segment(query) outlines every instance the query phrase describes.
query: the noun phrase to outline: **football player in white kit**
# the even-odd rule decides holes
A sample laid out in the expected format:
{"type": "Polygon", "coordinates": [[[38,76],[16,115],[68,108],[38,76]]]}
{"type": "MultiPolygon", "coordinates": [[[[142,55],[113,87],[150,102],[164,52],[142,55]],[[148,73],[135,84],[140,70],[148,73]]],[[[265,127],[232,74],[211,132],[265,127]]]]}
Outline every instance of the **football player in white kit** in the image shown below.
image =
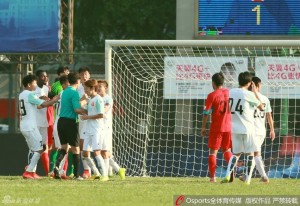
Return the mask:
{"type": "MultiPolygon", "coordinates": [[[[44,151],[41,156],[41,160],[46,174],[47,176],[49,172],[49,166],[50,166],[49,162],[48,147],[48,126],[49,126],[47,118],[47,108],[45,108],[37,110],[37,125],[43,139],[43,143],[44,151]]],[[[37,70],[39,71],[36,71],[37,82],[37,86],[35,92],[35,93],[39,98],[44,100],[47,101],[49,100],[48,95],[49,91],[49,87],[47,85],[48,77],[46,72],[42,70],[37,70]]]]}
{"type": "MultiPolygon", "coordinates": [[[[264,168],[264,164],[261,155],[261,147],[266,137],[266,117],[270,128],[270,132],[269,134],[272,141],[274,140],[275,136],[273,120],[271,112],[272,112],[269,99],[267,97],[260,93],[262,85],[261,83],[261,79],[257,77],[253,77],[252,80],[257,88],[259,98],[264,106],[264,110],[262,111],[256,108],[254,114],[255,136],[256,136],[255,141],[258,150],[254,152],[254,156],[255,164],[256,168],[261,176],[260,182],[266,183],[270,182],[267,176],[264,168]]],[[[240,180],[245,181],[245,177],[243,174],[241,177],[240,175],[240,180]]]]}
{"type": "Polygon", "coordinates": [[[117,172],[122,180],[126,179],[125,178],[126,169],[124,168],[120,168],[120,167],[115,161],[112,154],[112,138],[113,134],[112,125],[112,117],[113,103],[113,99],[106,93],[108,88],[108,84],[107,81],[103,80],[99,80],[98,83],[98,94],[103,98],[104,102],[104,115],[103,119],[104,123],[103,132],[105,138],[107,138],[108,146],[108,150],[102,154],[103,158],[107,159],[108,157],[109,161],[109,166],[117,172]]]}
{"type": "MultiPolygon", "coordinates": [[[[79,128],[80,144],[81,158],[84,170],[82,176],[85,179],[91,177],[91,169],[87,163],[84,156],[83,155],[83,147],[85,134],[84,136],[83,131],[84,130],[86,121],[82,121],[79,114],[79,128]]],[[[88,67],[81,67],[78,71],[79,74],[81,79],[81,82],[77,90],[81,99],[81,103],[83,102],[87,102],[87,97],[85,93],[84,87],[84,83],[88,80],[90,79],[90,71],[88,67]]],[[[90,157],[90,153],[88,152],[87,151],[88,157],[90,157]]],[[[82,107],[86,106],[83,104],[82,104],[82,107]]]]}
{"type": "Polygon", "coordinates": [[[231,172],[233,172],[236,165],[241,154],[244,153],[247,155],[247,159],[246,174],[245,184],[249,185],[251,180],[252,173],[255,165],[253,159],[254,161],[254,152],[258,150],[257,146],[255,142],[254,112],[256,108],[263,110],[263,106],[257,94],[257,89],[252,81],[252,75],[248,72],[243,72],[238,75],[239,88],[234,88],[230,90],[229,95],[229,105],[231,109],[232,117],[232,141],[233,155],[230,159],[227,169],[225,178],[220,183],[228,183],[230,179],[231,172]],[[247,90],[251,84],[252,88],[252,92],[247,90]]]}
{"type": "Polygon", "coordinates": [[[25,138],[31,154],[25,171],[23,174],[23,178],[28,179],[38,179],[39,177],[35,172],[38,161],[43,150],[43,142],[42,137],[38,129],[37,122],[37,109],[41,109],[48,106],[52,105],[57,102],[59,97],[55,96],[52,100],[48,101],[44,101],[37,96],[34,91],[36,90],[37,84],[37,80],[36,76],[32,75],[28,75],[23,78],[22,83],[25,89],[20,93],[19,98],[20,122],[20,130],[25,138]]]}
{"type": "Polygon", "coordinates": [[[94,155],[98,165],[101,167],[103,176],[101,180],[104,181],[109,181],[108,174],[108,159],[104,159],[101,155],[103,151],[107,151],[108,145],[107,138],[104,137],[103,132],[103,124],[104,104],[103,99],[97,93],[97,81],[93,79],[87,80],[84,84],[86,93],[90,98],[88,102],[87,111],[87,115],[83,115],[80,117],[82,120],[86,120],[85,127],[83,128],[83,132],[85,136],[84,138],[83,151],[83,155],[87,163],[92,170],[96,179],[100,179],[100,173],[92,160],[89,156],[89,152],[94,151],[94,155]]]}

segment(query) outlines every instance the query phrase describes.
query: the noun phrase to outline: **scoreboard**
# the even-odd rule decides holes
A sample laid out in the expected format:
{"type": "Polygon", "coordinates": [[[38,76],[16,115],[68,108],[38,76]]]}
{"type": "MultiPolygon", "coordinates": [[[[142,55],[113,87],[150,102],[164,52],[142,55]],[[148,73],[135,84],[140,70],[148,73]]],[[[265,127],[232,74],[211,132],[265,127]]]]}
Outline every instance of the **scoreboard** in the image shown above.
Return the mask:
{"type": "Polygon", "coordinates": [[[274,36],[279,35],[283,36],[287,35],[300,36],[300,0],[198,0],[198,29],[197,36],[238,35],[263,36],[270,35],[274,36]]]}

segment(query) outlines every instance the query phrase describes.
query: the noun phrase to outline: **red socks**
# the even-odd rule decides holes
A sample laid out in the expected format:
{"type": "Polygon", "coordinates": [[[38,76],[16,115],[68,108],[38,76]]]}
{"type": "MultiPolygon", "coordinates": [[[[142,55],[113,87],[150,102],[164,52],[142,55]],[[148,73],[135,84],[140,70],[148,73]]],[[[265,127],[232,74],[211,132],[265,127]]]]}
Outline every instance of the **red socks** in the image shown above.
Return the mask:
{"type": "Polygon", "coordinates": [[[225,161],[228,163],[232,155],[232,152],[230,151],[225,151],[223,154],[225,161]]]}
{"type": "Polygon", "coordinates": [[[208,161],[210,176],[211,178],[215,177],[216,169],[216,155],[209,155],[208,161]]]}
{"type": "Polygon", "coordinates": [[[47,176],[49,172],[49,156],[47,152],[43,152],[41,155],[41,159],[45,173],[46,173],[47,176]]]}

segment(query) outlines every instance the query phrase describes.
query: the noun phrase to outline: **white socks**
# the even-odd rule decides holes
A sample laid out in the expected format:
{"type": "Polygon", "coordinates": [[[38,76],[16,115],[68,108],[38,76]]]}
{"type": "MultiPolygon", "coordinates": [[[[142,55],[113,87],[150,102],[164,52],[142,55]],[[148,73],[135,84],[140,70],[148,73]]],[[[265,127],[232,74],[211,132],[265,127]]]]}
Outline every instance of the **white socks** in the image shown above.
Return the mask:
{"type": "Polygon", "coordinates": [[[99,156],[95,156],[95,158],[99,167],[101,167],[102,175],[104,176],[108,176],[107,172],[108,172],[107,168],[105,168],[105,164],[104,160],[101,155],[97,155],[99,156]]]}
{"type": "Polygon", "coordinates": [[[256,169],[257,169],[261,177],[265,177],[267,176],[264,168],[264,164],[261,156],[256,156],[254,157],[255,163],[256,169]]]}
{"type": "Polygon", "coordinates": [[[233,155],[232,155],[229,161],[227,168],[226,175],[227,177],[230,176],[237,164],[239,158],[237,156],[233,155]]]}
{"type": "Polygon", "coordinates": [[[254,156],[249,156],[251,155],[247,156],[247,160],[246,165],[247,163],[246,172],[246,182],[250,183],[252,175],[255,165],[254,160],[254,156]]]}
{"type": "Polygon", "coordinates": [[[36,171],[36,167],[38,162],[40,158],[40,153],[36,152],[34,152],[30,161],[30,163],[27,168],[26,171],[29,172],[34,172],[36,171]]]}
{"type": "Polygon", "coordinates": [[[81,154],[81,158],[84,170],[89,170],[90,173],[90,168],[86,161],[85,157],[83,155],[83,151],[81,151],[80,154],[81,154]]]}
{"type": "Polygon", "coordinates": [[[85,157],[86,162],[91,169],[93,171],[94,175],[99,176],[100,175],[99,171],[94,162],[90,157],[85,157]]]}
{"type": "Polygon", "coordinates": [[[114,160],[112,156],[110,159],[109,157],[109,164],[113,169],[114,171],[118,172],[120,168],[120,167],[114,160]]]}

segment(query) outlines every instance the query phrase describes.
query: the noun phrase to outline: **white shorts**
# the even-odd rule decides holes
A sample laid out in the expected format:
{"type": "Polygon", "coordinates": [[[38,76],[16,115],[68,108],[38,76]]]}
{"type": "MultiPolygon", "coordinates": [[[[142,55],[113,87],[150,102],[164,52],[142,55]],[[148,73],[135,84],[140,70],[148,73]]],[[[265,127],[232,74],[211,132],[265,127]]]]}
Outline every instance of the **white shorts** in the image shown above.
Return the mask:
{"type": "Polygon", "coordinates": [[[232,146],[233,152],[234,154],[243,153],[249,153],[257,151],[258,147],[257,143],[256,145],[255,142],[255,135],[253,134],[238,134],[232,133],[232,146]]]}
{"type": "Polygon", "coordinates": [[[86,134],[85,137],[83,145],[83,150],[86,151],[104,150],[107,150],[108,148],[107,138],[104,138],[103,134],[99,132],[100,133],[90,134],[86,134]]]}
{"type": "Polygon", "coordinates": [[[260,153],[262,145],[265,139],[266,135],[256,135],[255,139],[255,143],[257,147],[257,150],[255,151],[259,151],[260,153]]]}
{"type": "Polygon", "coordinates": [[[42,142],[44,145],[48,145],[48,127],[38,127],[38,129],[42,137],[42,142]]]}
{"type": "Polygon", "coordinates": [[[55,147],[60,149],[61,147],[61,145],[58,133],[57,126],[57,122],[59,121],[55,121],[54,123],[53,130],[53,135],[54,139],[55,147]]]}
{"type": "Polygon", "coordinates": [[[21,131],[21,132],[25,138],[25,139],[30,150],[35,152],[43,150],[42,137],[40,133],[37,128],[30,131],[21,131]]]}
{"type": "Polygon", "coordinates": [[[80,120],[78,124],[79,124],[78,128],[78,132],[80,137],[80,139],[85,139],[87,135],[85,133],[86,121],[84,120],[80,120]]]}
{"type": "Polygon", "coordinates": [[[111,153],[112,149],[112,135],[113,137],[112,132],[113,134],[112,128],[106,128],[103,130],[103,134],[104,138],[108,139],[106,140],[107,144],[107,151],[110,151],[111,153]]]}

